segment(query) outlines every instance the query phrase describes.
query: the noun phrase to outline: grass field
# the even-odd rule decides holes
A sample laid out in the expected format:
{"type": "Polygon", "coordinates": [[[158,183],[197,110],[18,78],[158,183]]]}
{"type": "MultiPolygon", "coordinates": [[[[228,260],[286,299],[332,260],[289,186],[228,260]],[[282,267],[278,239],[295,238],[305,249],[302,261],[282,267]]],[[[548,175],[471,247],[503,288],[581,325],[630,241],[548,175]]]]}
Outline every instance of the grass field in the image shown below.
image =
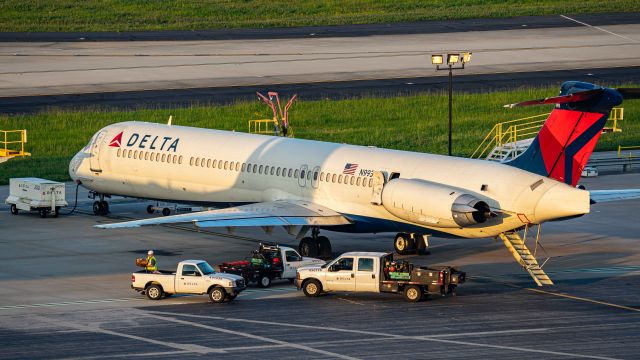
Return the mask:
{"type": "Polygon", "coordinates": [[[506,1],[492,0],[428,1],[406,0],[307,0],[292,1],[276,0],[227,0],[181,1],[159,0],[152,1],[134,0],[52,0],[48,1],[24,0],[2,0],[0,4],[0,32],[84,31],[195,30],[237,28],[255,28],[326,25],[408,22],[427,20],[442,20],[476,18],[490,18],[537,15],[640,11],[640,2],[631,0],[610,0],[606,1],[592,0],[573,1],[557,0],[514,0],[506,1]]]}
{"type": "MultiPolygon", "coordinates": [[[[299,101],[292,106],[291,123],[297,138],[311,139],[444,154],[447,150],[448,98],[445,94],[381,98],[374,97],[348,100],[299,101]]],[[[241,131],[247,131],[247,121],[251,119],[270,118],[268,108],[257,101],[226,106],[195,107],[175,109],[123,111],[51,111],[34,115],[0,116],[0,129],[28,129],[29,140],[26,150],[32,153],[32,157],[11,160],[0,165],[0,184],[6,184],[11,177],[36,176],[58,180],[68,180],[67,168],[70,158],[87,143],[91,136],[101,127],[115,122],[135,120],[165,123],[172,114],[174,124],[207,128],[241,131]]],[[[557,88],[546,88],[479,94],[455,94],[454,99],[454,122],[453,153],[460,156],[469,156],[495,123],[551,111],[549,106],[505,109],[502,105],[519,101],[549,96],[557,93],[557,88]]],[[[614,150],[619,145],[640,145],[640,101],[624,102],[625,114],[622,133],[608,134],[603,135],[598,145],[597,150],[614,150]]]]}

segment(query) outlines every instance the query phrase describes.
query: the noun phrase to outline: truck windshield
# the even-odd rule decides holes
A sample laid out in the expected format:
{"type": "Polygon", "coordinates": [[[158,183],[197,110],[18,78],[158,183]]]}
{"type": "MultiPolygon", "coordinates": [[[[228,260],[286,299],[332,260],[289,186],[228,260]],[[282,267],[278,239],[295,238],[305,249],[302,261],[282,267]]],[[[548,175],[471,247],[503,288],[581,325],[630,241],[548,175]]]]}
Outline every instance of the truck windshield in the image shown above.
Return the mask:
{"type": "Polygon", "coordinates": [[[197,264],[198,269],[199,268],[203,275],[207,275],[215,273],[215,271],[207,262],[204,262],[197,264]]]}

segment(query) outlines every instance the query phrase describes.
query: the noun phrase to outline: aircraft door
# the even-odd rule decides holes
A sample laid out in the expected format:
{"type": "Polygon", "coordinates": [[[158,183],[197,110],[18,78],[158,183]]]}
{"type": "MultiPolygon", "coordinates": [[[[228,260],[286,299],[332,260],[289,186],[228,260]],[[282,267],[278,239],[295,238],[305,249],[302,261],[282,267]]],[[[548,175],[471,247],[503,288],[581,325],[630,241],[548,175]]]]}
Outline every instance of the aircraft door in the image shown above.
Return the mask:
{"type": "Polygon", "coordinates": [[[382,205],[382,193],[384,185],[386,182],[386,174],[381,171],[374,171],[372,176],[373,181],[372,194],[371,203],[377,205],[382,205]]]}
{"type": "Polygon", "coordinates": [[[306,187],[307,185],[308,167],[308,165],[304,164],[306,165],[302,165],[299,170],[300,170],[299,174],[298,181],[300,187],[306,187]]]}
{"type": "Polygon", "coordinates": [[[102,170],[99,159],[100,151],[102,144],[106,135],[106,131],[99,132],[91,146],[90,166],[90,170],[94,172],[102,172],[102,170]]]}
{"type": "Polygon", "coordinates": [[[318,188],[319,184],[320,171],[320,167],[319,166],[315,166],[311,172],[311,183],[313,188],[316,189],[318,188]]]}

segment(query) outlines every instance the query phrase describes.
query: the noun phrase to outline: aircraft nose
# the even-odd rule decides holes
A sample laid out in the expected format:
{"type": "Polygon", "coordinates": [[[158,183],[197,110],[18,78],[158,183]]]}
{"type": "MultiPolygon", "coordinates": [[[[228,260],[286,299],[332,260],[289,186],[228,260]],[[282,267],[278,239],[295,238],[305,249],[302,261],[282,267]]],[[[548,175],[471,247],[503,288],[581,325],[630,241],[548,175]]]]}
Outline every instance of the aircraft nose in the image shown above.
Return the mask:
{"type": "Polygon", "coordinates": [[[590,207],[589,192],[584,190],[577,189],[562,183],[558,183],[545,192],[540,199],[537,204],[534,211],[535,219],[535,223],[540,223],[545,221],[583,215],[589,213],[590,207]]]}
{"type": "Polygon", "coordinates": [[[80,153],[77,153],[71,160],[69,164],[69,174],[71,178],[74,182],[77,182],[78,176],[77,172],[81,162],[80,155],[80,153]]]}

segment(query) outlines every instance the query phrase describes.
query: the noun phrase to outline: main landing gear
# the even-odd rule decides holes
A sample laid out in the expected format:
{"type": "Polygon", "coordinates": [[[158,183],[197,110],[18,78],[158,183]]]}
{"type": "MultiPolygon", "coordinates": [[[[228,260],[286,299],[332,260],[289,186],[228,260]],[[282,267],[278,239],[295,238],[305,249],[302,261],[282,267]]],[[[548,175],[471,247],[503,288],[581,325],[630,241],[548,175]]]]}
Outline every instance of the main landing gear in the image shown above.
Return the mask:
{"type": "Polygon", "coordinates": [[[331,244],[328,238],[324,236],[319,236],[319,230],[317,227],[313,227],[311,237],[305,237],[300,240],[299,247],[299,251],[302,256],[313,257],[320,257],[318,258],[328,259],[332,257],[332,251],[331,244]]]}
{"type": "Polygon", "coordinates": [[[394,248],[396,252],[400,255],[405,255],[415,253],[419,255],[427,255],[431,253],[426,250],[428,246],[428,237],[425,235],[410,233],[398,233],[394,240],[394,248]]]}
{"type": "Polygon", "coordinates": [[[99,197],[99,201],[94,201],[93,206],[93,211],[95,215],[101,215],[103,216],[108,214],[109,212],[109,206],[108,202],[104,200],[105,196],[104,194],[93,194],[94,200],[96,195],[100,196],[99,197]]]}

